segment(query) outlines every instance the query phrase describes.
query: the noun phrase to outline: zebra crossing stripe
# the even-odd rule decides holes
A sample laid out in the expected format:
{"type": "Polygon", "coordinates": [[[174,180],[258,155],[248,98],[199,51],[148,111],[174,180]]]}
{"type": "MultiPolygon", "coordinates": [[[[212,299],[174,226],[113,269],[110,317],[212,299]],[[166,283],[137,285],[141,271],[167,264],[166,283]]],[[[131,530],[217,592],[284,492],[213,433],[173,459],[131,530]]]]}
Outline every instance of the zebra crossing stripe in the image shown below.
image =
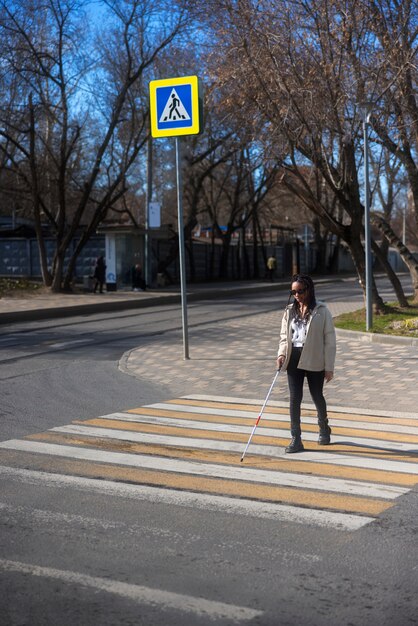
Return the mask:
{"type": "Polygon", "coordinates": [[[127,483],[120,480],[97,480],[97,475],[93,478],[62,474],[65,469],[59,462],[59,473],[29,470],[17,467],[0,466],[0,479],[3,477],[35,486],[40,484],[52,488],[70,488],[89,493],[105,494],[109,496],[128,498],[139,501],[143,500],[159,504],[163,502],[173,506],[188,507],[252,517],[303,524],[311,524],[321,527],[338,529],[344,531],[354,531],[373,521],[376,518],[325,510],[305,508],[283,504],[204,493],[166,489],[147,485],[127,483]]]}
{"type": "MultiPolygon", "coordinates": [[[[238,412],[226,411],[221,413],[215,409],[210,412],[201,413],[199,409],[195,412],[188,406],[183,409],[180,405],[177,410],[168,409],[166,404],[158,404],[155,408],[147,407],[127,411],[128,415],[164,417],[188,420],[192,414],[195,421],[229,424],[233,426],[237,424],[253,427],[255,416],[245,412],[238,412]]],[[[333,430],[334,435],[350,436],[354,435],[367,437],[373,434],[373,438],[382,439],[388,439],[387,433],[391,433],[391,441],[401,441],[409,443],[418,443],[418,428],[406,427],[397,427],[390,424],[382,424],[372,427],[367,424],[361,424],[354,429],[349,421],[344,424],[340,422],[333,430]]],[[[263,414],[263,419],[260,423],[259,428],[281,428],[288,431],[289,427],[289,420],[276,420],[271,416],[265,419],[263,414]]],[[[318,427],[314,419],[303,421],[304,434],[309,431],[317,434],[318,427]]]]}
{"type": "Polygon", "coordinates": [[[171,469],[167,471],[141,467],[134,455],[93,450],[70,446],[47,444],[39,444],[35,442],[19,440],[0,443],[0,447],[13,454],[7,458],[9,462],[23,461],[28,464],[33,456],[44,456],[44,461],[39,467],[51,472],[64,471],[78,475],[101,477],[112,480],[122,480],[169,488],[231,496],[314,508],[372,516],[376,516],[393,506],[393,499],[374,498],[304,489],[286,486],[258,483],[199,475],[176,473],[171,469]],[[19,460],[15,454],[26,453],[19,460]]]}
{"type": "MultiPolygon", "coordinates": [[[[400,412],[371,409],[362,409],[360,414],[357,408],[349,407],[333,407],[328,404],[328,412],[329,416],[336,417],[343,415],[356,421],[366,419],[370,417],[376,418],[379,420],[387,418],[393,419],[412,420],[413,424],[417,424],[418,418],[418,413],[408,413],[404,411],[400,412]]],[[[179,401],[190,401],[200,400],[206,403],[218,402],[222,402],[230,406],[235,404],[239,406],[248,405],[253,408],[256,412],[263,402],[255,399],[233,397],[217,396],[206,394],[190,394],[180,398],[179,401]]],[[[278,409],[288,411],[289,403],[270,399],[267,409],[272,410],[278,409]]],[[[306,413],[315,414],[315,406],[306,403],[302,403],[302,410],[306,413]]]]}
{"type": "MultiPolygon", "coordinates": [[[[243,410],[218,407],[212,406],[216,403],[211,403],[209,407],[204,407],[200,400],[199,406],[192,405],[191,402],[182,405],[179,400],[163,403],[158,403],[149,408],[180,411],[186,414],[190,413],[211,415],[219,418],[222,416],[248,419],[252,424],[257,416],[253,410],[243,410]]],[[[357,418],[355,426],[356,430],[372,430],[387,432],[402,433],[418,435],[418,421],[406,420],[384,420],[376,418],[368,418],[359,423],[357,418]],[[411,422],[407,425],[397,422],[411,422]]],[[[289,423],[288,411],[277,412],[274,408],[269,411],[264,410],[263,417],[263,422],[269,425],[276,424],[282,424],[288,427],[289,423]]],[[[354,420],[346,419],[340,415],[332,420],[335,433],[344,434],[343,427],[352,429],[354,420]]],[[[317,423],[317,418],[313,415],[303,415],[303,425],[305,429],[316,432],[318,428],[317,423]]],[[[147,406],[140,409],[133,409],[126,412],[128,413],[140,413],[143,409],[148,409],[147,406]]],[[[227,423],[237,423],[237,419],[227,423]]],[[[260,422],[260,428],[264,424],[260,422]]],[[[239,423],[248,423],[243,421],[239,423]]]]}
{"type": "Polygon", "coordinates": [[[2,463],[18,468],[22,464],[35,467],[42,472],[77,475],[86,479],[99,478],[103,481],[125,481],[155,489],[174,489],[186,494],[199,493],[207,496],[269,503],[273,507],[308,508],[313,511],[359,517],[366,523],[392,506],[397,498],[418,482],[418,457],[416,453],[418,438],[418,420],[412,418],[367,416],[356,419],[341,412],[332,422],[332,444],[324,448],[317,445],[317,427],[315,415],[307,410],[303,417],[303,437],[306,451],[297,457],[284,455],[283,447],[290,441],[287,408],[276,403],[269,407],[254,437],[245,464],[240,466],[239,458],[254,422],[259,403],[252,401],[198,396],[189,396],[82,421],[77,420],[71,424],[16,440],[0,443],[2,463]]]}
{"type": "MultiPolygon", "coordinates": [[[[311,453],[306,451],[295,460],[279,453],[279,449],[275,450],[276,454],[266,458],[267,452],[263,446],[253,446],[254,454],[250,452],[247,458],[246,466],[250,465],[253,459],[257,467],[286,468],[302,473],[306,471],[334,476],[344,476],[351,479],[370,480],[392,484],[415,485],[418,481],[418,466],[404,462],[386,461],[384,470],[380,461],[333,454],[311,453]]],[[[233,442],[202,440],[124,431],[110,428],[97,428],[79,425],[69,425],[62,427],[57,427],[39,435],[29,435],[27,439],[54,441],[59,442],[55,435],[62,434],[66,442],[65,436],[76,436],[87,442],[92,438],[96,440],[114,439],[117,446],[119,441],[130,442],[132,451],[146,452],[166,456],[190,456],[202,458],[205,452],[205,460],[213,462],[224,462],[235,464],[242,451],[242,446],[233,442]]]]}
{"type": "MultiPolygon", "coordinates": [[[[384,485],[365,481],[359,481],[355,482],[341,478],[304,475],[288,472],[284,470],[274,470],[235,465],[229,465],[218,463],[208,463],[201,459],[197,461],[193,459],[184,460],[173,457],[167,458],[141,454],[137,451],[134,455],[111,451],[105,443],[103,452],[97,442],[94,449],[98,453],[93,455],[91,460],[102,461],[101,454],[113,455],[108,457],[113,463],[134,465],[142,468],[218,478],[299,488],[315,490],[325,490],[331,492],[387,499],[393,499],[407,492],[407,488],[397,485],[384,485]]],[[[70,457],[73,450],[67,447],[72,443],[70,439],[65,443],[61,441],[57,447],[48,448],[55,445],[44,441],[36,442],[42,454],[44,452],[44,445],[46,454],[59,454],[70,457]]],[[[84,442],[78,439],[74,441],[80,448],[84,442]]]]}
{"type": "Polygon", "coordinates": [[[200,462],[179,460],[171,458],[155,457],[147,455],[112,452],[108,450],[90,449],[60,444],[61,445],[24,440],[12,440],[0,446],[9,449],[93,461],[116,464],[161,471],[210,477],[252,483],[264,483],[277,486],[332,492],[367,497],[387,499],[393,499],[409,490],[398,486],[384,486],[360,481],[356,482],[339,479],[305,475],[293,474],[286,472],[271,471],[240,466],[230,466],[200,462]]]}
{"type": "MultiPolygon", "coordinates": [[[[245,444],[248,439],[249,430],[243,434],[220,428],[216,430],[210,428],[210,424],[200,425],[195,429],[182,423],[182,428],[175,426],[171,422],[169,426],[133,419],[129,417],[125,421],[122,414],[113,414],[84,421],[75,420],[75,424],[101,427],[173,437],[181,437],[197,441],[211,440],[211,446],[216,447],[228,442],[228,446],[234,442],[240,442],[245,444]]],[[[305,449],[304,458],[310,448],[320,450],[323,456],[324,463],[331,453],[345,453],[355,456],[383,460],[398,461],[413,464],[418,462],[418,457],[416,453],[405,450],[396,455],[397,449],[389,444],[384,448],[382,442],[373,441],[348,439],[346,445],[341,439],[325,449],[316,445],[316,437],[308,434],[309,442],[309,448],[307,444],[307,437],[304,437],[305,449]]],[[[252,441],[251,450],[255,451],[255,445],[259,445],[259,453],[269,455],[277,455],[278,447],[284,448],[289,443],[289,435],[269,437],[257,431],[252,441]]],[[[240,449],[242,454],[242,445],[240,449]]]]}
{"type": "MultiPolygon", "coordinates": [[[[139,413],[115,413],[108,416],[103,416],[99,419],[107,419],[143,423],[164,426],[174,426],[178,428],[189,428],[232,433],[248,433],[248,425],[254,426],[254,420],[245,424],[230,423],[227,419],[211,419],[209,422],[201,416],[192,414],[181,415],[177,412],[173,412],[169,415],[167,411],[149,410],[139,413]]],[[[356,429],[344,430],[342,435],[339,435],[338,429],[333,429],[333,443],[344,443],[348,442],[370,446],[381,446],[383,441],[390,443],[390,448],[402,451],[411,451],[411,444],[415,443],[413,435],[398,435],[394,433],[382,433],[375,430],[365,433],[356,429]]],[[[261,423],[257,432],[259,436],[272,437],[289,437],[289,428],[272,428],[261,423]]],[[[307,441],[316,441],[318,436],[317,429],[314,433],[303,430],[303,439],[307,441]]],[[[418,444],[418,437],[414,438],[418,444]]]]}

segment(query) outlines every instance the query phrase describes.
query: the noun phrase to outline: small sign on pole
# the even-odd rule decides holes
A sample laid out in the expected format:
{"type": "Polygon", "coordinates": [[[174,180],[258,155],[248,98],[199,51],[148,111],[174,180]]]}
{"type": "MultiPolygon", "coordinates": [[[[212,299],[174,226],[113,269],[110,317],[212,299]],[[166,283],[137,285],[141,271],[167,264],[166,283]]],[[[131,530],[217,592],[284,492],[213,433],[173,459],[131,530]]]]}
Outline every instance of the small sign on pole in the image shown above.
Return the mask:
{"type": "Polygon", "coordinates": [[[161,224],[161,204],[157,202],[150,202],[148,206],[149,216],[149,228],[160,228],[161,224]]]}

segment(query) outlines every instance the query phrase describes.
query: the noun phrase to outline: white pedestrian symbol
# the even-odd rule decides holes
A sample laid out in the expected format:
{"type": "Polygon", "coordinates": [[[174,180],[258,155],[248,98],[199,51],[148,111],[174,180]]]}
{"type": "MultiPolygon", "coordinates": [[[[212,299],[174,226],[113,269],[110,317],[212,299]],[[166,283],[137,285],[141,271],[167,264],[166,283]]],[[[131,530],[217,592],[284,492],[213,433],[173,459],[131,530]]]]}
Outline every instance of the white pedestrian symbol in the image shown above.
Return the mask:
{"type": "Polygon", "coordinates": [[[165,122],[180,121],[187,121],[191,119],[186,109],[180,99],[174,87],[173,88],[168,99],[161,116],[160,115],[159,123],[165,122]]]}

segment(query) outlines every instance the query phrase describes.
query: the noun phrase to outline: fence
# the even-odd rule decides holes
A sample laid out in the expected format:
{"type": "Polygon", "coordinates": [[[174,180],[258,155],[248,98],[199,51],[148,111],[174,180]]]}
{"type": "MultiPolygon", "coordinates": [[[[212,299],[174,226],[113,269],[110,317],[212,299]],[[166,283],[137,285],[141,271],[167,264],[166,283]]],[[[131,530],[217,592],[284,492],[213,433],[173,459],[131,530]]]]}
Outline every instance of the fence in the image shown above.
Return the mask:
{"type": "MultiPolygon", "coordinates": [[[[41,273],[40,256],[37,241],[36,239],[16,238],[5,238],[0,240],[0,276],[16,277],[41,278],[41,273]]],[[[82,280],[83,276],[92,274],[96,258],[105,253],[105,240],[104,236],[95,236],[90,239],[80,254],[77,260],[75,274],[75,280],[82,280]]],[[[46,239],[46,247],[48,259],[51,261],[56,242],[52,239],[46,239]]],[[[78,242],[76,238],[72,243],[65,258],[67,264],[78,242]]]]}
{"type": "MultiPolygon", "coordinates": [[[[16,277],[41,278],[41,271],[39,251],[36,239],[16,238],[2,238],[0,242],[0,277],[16,277]]],[[[186,274],[188,282],[192,279],[191,262],[192,255],[194,269],[193,276],[196,281],[205,281],[219,278],[219,272],[222,250],[222,245],[211,246],[195,240],[192,244],[192,252],[186,253],[186,274]]],[[[261,278],[266,277],[266,266],[261,245],[257,249],[255,258],[252,246],[247,244],[245,255],[240,245],[232,243],[230,247],[226,277],[232,280],[250,278],[257,274],[261,278]],[[256,272],[255,262],[259,268],[256,272]]],[[[310,247],[306,256],[303,250],[295,259],[295,247],[290,243],[282,246],[266,245],[265,250],[266,256],[275,255],[277,265],[276,277],[289,276],[297,263],[300,271],[311,271],[315,264],[315,250],[310,247]]],[[[92,274],[96,258],[105,253],[105,236],[94,236],[87,243],[77,259],[74,278],[76,282],[83,282],[83,278],[92,274]]],[[[153,274],[156,281],[158,262],[168,255],[172,242],[165,240],[154,240],[153,245],[153,274]]],[[[168,266],[168,274],[173,282],[180,282],[179,262],[178,257],[168,266]]],[[[45,240],[48,260],[51,261],[55,247],[55,242],[52,238],[45,240]]],[[[117,277],[118,286],[129,285],[129,270],[117,277]]],[[[65,263],[69,260],[78,242],[75,238],[67,252],[65,263]]],[[[125,266],[129,269],[134,262],[126,258],[125,266]]]]}

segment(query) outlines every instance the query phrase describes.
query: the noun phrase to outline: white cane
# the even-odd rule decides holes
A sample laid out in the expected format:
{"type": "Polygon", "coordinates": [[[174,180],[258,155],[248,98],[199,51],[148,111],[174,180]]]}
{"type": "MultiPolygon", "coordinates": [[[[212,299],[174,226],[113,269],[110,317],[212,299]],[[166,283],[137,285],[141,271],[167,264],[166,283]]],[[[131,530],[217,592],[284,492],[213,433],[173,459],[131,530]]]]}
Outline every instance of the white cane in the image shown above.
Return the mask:
{"type": "Polygon", "coordinates": [[[266,406],[276,381],[281,370],[279,368],[276,373],[274,378],[267,395],[261,410],[259,414],[248,441],[244,451],[240,460],[242,462],[249,446],[252,438],[259,422],[263,413],[265,406],[266,406]]]}

